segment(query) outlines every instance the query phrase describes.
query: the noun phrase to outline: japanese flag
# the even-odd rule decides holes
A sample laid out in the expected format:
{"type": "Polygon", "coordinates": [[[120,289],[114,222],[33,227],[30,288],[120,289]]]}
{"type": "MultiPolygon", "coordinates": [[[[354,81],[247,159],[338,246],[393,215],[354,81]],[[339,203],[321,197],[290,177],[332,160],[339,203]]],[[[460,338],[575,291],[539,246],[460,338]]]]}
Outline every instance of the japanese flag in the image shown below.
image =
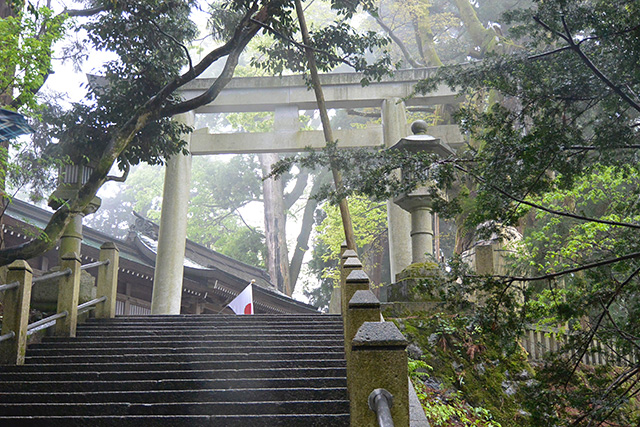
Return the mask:
{"type": "Polygon", "coordinates": [[[234,311],[236,315],[250,314],[254,314],[253,304],[252,289],[252,285],[254,282],[253,280],[237,297],[228,304],[228,307],[234,311]]]}

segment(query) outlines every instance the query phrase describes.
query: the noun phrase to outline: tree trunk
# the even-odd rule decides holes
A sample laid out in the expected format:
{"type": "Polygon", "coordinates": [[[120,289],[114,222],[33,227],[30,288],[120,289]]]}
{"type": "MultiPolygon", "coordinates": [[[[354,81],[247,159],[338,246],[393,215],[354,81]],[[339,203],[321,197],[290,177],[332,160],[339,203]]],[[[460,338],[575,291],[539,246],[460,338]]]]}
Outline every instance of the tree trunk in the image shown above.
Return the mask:
{"type": "Polygon", "coordinates": [[[314,216],[315,210],[318,204],[317,200],[311,198],[319,189],[322,184],[326,183],[328,176],[323,172],[314,178],[314,182],[310,193],[310,197],[307,201],[304,211],[302,220],[301,229],[291,258],[290,267],[290,279],[294,290],[299,276],[304,256],[309,247],[308,243],[314,222],[314,216]]]}
{"type": "MultiPolygon", "coordinates": [[[[454,5],[456,6],[460,14],[460,17],[463,22],[473,41],[481,50],[481,55],[483,56],[488,52],[495,52],[499,40],[499,36],[493,28],[486,28],[478,18],[476,11],[474,7],[469,0],[453,0],[454,5]]],[[[502,48],[498,53],[504,53],[502,48]]]]}
{"type": "MultiPolygon", "coordinates": [[[[263,181],[264,212],[265,222],[265,233],[267,249],[267,269],[272,281],[279,291],[291,296],[292,292],[291,284],[289,274],[289,265],[288,252],[286,238],[286,219],[284,201],[284,192],[282,180],[278,178],[269,178],[263,181]]],[[[271,171],[272,165],[276,163],[279,159],[278,154],[272,153],[258,154],[264,176],[268,175],[271,171]]]]}
{"type": "MultiPolygon", "coordinates": [[[[305,51],[312,83],[320,115],[325,141],[327,145],[335,143],[326,106],[323,92],[319,78],[314,53],[311,47],[311,41],[304,14],[304,11],[301,0],[295,0],[295,5],[304,44],[306,45],[305,51]]],[[[339,201],[339,207],[345,236],[345,240],[349,249],[356,250],[355,236],[348,206],[347,199],[344,198],[339,201]]],[[[334,180],[335,187],[338,192],[343,189],[342,176],[340,172],[334,165],[332,160],[331,169],[334,180]]]]}
{"type": "MultiPolygon", "coordinates": [[[[4,213],[8,204],[8,199],[6,196],[6,179],[8,156],[9,141],[5,140],[0,143],[0,168],[3,170],[0,173],[0,249],[5,249],[4,228],[4,213]]],[[[9,4],[7,0],[0,0],[0,19],[4,19],[11,16],[15,16],[15,12],[9,4]]],[[[10,105],[13,100],[10,89],[5,94],[0,97],[0,107],[4,107],[10,105]]],[[[5,284],[7,270],[5,266],[0,269],[0,282],[5,284]]],[[[8,76],[12,76],[16,70],[12,67],[4,70],[8,76]]]]}

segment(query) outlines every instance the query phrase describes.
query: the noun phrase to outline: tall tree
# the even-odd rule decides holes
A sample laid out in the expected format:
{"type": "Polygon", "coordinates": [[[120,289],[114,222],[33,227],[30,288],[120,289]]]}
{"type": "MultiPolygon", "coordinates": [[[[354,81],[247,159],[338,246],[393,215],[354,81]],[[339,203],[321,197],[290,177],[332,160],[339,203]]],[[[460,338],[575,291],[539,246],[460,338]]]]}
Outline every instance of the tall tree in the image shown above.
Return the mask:
{"type": "MultiPolygon", "coordinates": [[[[30,258],[50,248],[61,234],[70,219],[70,214],[84,210],[104,183],[113,178],[108,173],[115,162],[126,172],[128,165],[143,162],[157,163],[184,150],[179,135],[188,129],[171,121],[171,116],[192,110],[214,100],[231,78],[240,56],[248,42],[262,29],[288,35],[292,33],[291,4],[272,0],[250,1],[240,0],[216,3],[212,16],[215,31],[222,43],[203,56],[199,62],[194,63],[186,46],[198,35],[188,17],[193,1],[90,2],[101,11],[81,25],[94,49],[112,52],[115,58],[104,65],[104,82],[89,87],[89,102],[76,104],[59,116],[51,135],[61,142],[48,152],[60,156],[69,156],[74,162],[92,165],[94,171],[79,192],[56,211],[40,237],[18,247],[0,250],[0,264],[4,265],[18,258],[30,258]],[[189,100],[180,100],[175,94],[182,86],[201,75],[217,60],[225,60],[222,72],[202,95],[189,100]]],[[[342,39],[365,48],[370,36],[361,43],[359,35],[349,31],[342,39]]],[[[334,4],[338,11],[353,11],[361,2],[334,4]]],[[[355,59],[362,57],[363,49],[346,53],[355,59]]],[[[366,61],[353,61],[359,69],[367,68],[366,61]]],[[[326,63],[336,62],[331,56],[326,63]]]]}

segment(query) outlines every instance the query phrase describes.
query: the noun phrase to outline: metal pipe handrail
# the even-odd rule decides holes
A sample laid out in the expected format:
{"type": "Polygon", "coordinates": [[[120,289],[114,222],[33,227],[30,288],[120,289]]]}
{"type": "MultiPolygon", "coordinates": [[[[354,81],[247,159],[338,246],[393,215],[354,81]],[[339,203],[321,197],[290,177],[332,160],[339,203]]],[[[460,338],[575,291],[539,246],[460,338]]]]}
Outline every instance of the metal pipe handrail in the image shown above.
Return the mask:
{"type": "Polygon", "coordinates": [[[14,281],[14,282],[7,284],[0,285],[0,292],[13,289],[19,287],[20,283],[19,281],[14,281]]]}
{"type": "Polygon", "coordinates": [[[14,338],[16,334],[15,333],[14,331],[11,331],[8,333],[0,336],[0,342],[14,338]]]}
{"type": "Polygon", "coordinates": [[[81,266],[81,270],[86,270],[91,268],[98,267],[103,265],[107,265],[111,262],[108,259],[107,260],[101,261],[97,261],[92,263],[86,264],[81,266]]]}
{"type": "Polygon", "coordinates": [[[65,268],[67,269],[63,270],[46,275],[45,275],[35,278],[32,279],[32,284],[35,284],[42,281],[55,278],[66,276],[67,276],[73,273],[72,272],[71,268],[65,268]]]}
{"type": "Polygon", "coordinates": [[[107,296],[103,296],[98,298],[91,300],[79,305],[78,307],[78,311],[83,310],[87,308],[90,308],[98,304],[107,300],[107,296]]]}
{"type": "Polygon", "coordinates": [[[62,311],[64,312],[58,313],[40,320],[28,325],[27,330],[28,331],[53,321],[64,317],[70,314],[66,311],[62,311]]]}
{"type": "Polygon", "coordinates": [[[375,389],[369,396],[368,400],[369,408],[376,413],[379,427],[394,427],[394,425],[390,410],[393,405],[393,395],[385,389],[375,389]]]}

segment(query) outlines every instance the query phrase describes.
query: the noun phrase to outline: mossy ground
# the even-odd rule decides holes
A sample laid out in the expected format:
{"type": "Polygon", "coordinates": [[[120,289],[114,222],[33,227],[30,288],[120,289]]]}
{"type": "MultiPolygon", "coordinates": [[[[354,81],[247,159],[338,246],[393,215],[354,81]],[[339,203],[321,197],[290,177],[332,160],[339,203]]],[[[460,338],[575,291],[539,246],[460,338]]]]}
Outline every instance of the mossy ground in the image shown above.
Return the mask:
{"type": "Polygon", "coordinates": [[[478,426],[489,427],[530,426],[528,413],[522,409],[523,390],[533,381],[533,368],[527,363],[526,353],[520,348],[508,353],[495,344],[484,340],[481,332],[470,327],[464,316],[441,313],[413,313],[404,317],[392,318],[412,344],[410,351],[410,372],[428,418],[432,426],[478,426]]]}

